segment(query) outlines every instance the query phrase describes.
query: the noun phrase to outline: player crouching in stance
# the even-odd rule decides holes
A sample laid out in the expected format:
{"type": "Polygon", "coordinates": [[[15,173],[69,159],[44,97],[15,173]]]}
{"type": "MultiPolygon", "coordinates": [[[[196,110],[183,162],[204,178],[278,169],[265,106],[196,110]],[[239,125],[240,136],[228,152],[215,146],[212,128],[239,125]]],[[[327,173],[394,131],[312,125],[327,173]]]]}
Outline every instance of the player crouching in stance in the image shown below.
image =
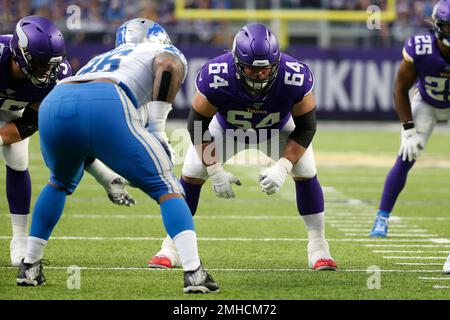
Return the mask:
{"type": "MultiPolygon", "coordinates": [[[[28,220],[31,198],[31,181],[28,166],[28,151],[29,137],[38,130],[38,111],[40,104],[45,97],[54,87],[58,81],[72,75],[72,70],[66,58],[64,39],[57,27],[49,19],[39,16],[26,16],[17,23],[13,34],[0,35],[0,146],[6,165],[6,192],[11,216],[13,235],[10,245],[11,266],[18,266],[25,255],[28,232],[28,220]]],[[[125,187],[127,181],[113,172],[99,161],[94,158],[88,158],[85,162],[84,168],[98,180],[106,190],[111,201],[117,204],[131,206],[135,200],[126,192],[125,187]]]]}
{"type": "Polygon", "coordinates": [[[397,113],[402,125],[400,151],[394,166],[387,175],[378,212],[373,226],[370,232],[370,237],[386,237],[388,232],[388,220],[398,196],[405,186],[408,173],[424,148],[435,126],[438,121],[448,121],[450,117],[450,97],[448,88],[450,73],[449,67],[450,55],[450,0],[441,0],[434,7],[432,17],[433,32],[412,36],[406,40],[403,50],[403,59],[398,70],[395,82],[394,99],[397,113]],[[411,102],[409,92],[415,83],[416,85],[411,102]]]}
{"type": "MultiPolygon", "coordinates": [[[[240,181],[232,174],[224,170],[221,163],[225,162],[237,153],[235,148],[224,148],[229,145],[234,146],[235,133],[239,131],[249,132],[255,130],[258,135],[258,145],[248,145],[249,148],[258,148],[277,161],[273,166],[266,169],[260,174],[260,183],[262,191],[269,195],[276,193],[282,186],[287,176],[292,174],[296,187],[297,208],[305,223],[308,234],[308,259],[310,267],[315,270],[335,270],[337,266],[329,252],[329,247],[324,235],[324,201],[322,189],[316,176],[317,172],[311,142],[316,130],[315,100],[312,92],[313,84],[313,74],[307,65],[288,55],[280,52],[278,42],[274,34],[263,24],[250,24],[245,26],[236,34],[232,51],[212,59],[203,66],[196,78],[197,91],[193,99],[193,104],[188,121],[188,128],[193,144],[188,151],[182,171],[181,183],[186,193],[186,200],[193,214],[196,212],[202,186],[210,177],[213,189],[218,197],[233,198],[232,183],[240,185],[240,181]],[[271,138],[275,143],[264,141],[263,133],[276,131],[271,138]],[[269,151],[260,149],[263,142],[275,147],[269,151]],[[203,138],[210,134],[214,141],[203,138]]],[[[181,265],[179,255],[169,234],[163,242],[162,248],[149,262],[149,267],[169,268],[181,265]]]]}
{"type": "MultiPolygon", "coordinates": [[[[40,285],[45,283],[42,264],[43,252],[52,231],[63,211],[66,196],[72,194],[81,179],[84,160],[88,155],[99,159],[159,203],[165,228],[174,241],[184,269],[184,293],[218,291],[219,287],[203,268],[199,258],[192,216],[182,194],[182,189],[172,172],[172,164],[168,155],[158,139],[143,127],[137,109],[150,101],[160,101],[172,103],[182,82],[186,67],[184,57],[170,42],[169,36],[160,25],[150,22],[146,33],[147,37],[140,39],[139,44],[124,44],[94,58],[74,76],[61,81],[45,99],[39,111],[40,138],[42,153],[51,172],[50,180],[40,194],[35,205],[29,239],[25,258],[21,265],[17,279],[17,285],[40,285]]],[[[149,21],[141,19],[143,25],[149,21]]]]}

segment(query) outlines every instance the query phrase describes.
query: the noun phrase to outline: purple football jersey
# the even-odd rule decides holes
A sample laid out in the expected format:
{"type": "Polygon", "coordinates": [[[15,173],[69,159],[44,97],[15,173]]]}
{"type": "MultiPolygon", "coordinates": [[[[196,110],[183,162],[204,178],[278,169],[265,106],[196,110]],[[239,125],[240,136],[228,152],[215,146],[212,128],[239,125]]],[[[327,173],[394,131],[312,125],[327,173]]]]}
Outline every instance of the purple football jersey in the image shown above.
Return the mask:
{"type": "MultiPolygon", "coordinates": [[[[40,103],[56,84],[51,84],[45,88],[39,88],[33,85],[30,80],[22,81],[19,83],[13,83],[9,77],[10,71],[10,64],[12,57],[12,53],[10,49],[10,41],[13,35],[0,35],[0,111],[15,111],[20,110],[33,103],[40,103]]],[[[61,65],[61,71],[58,77],[59,80],[68,77],[72,75],[72,69],[68,61],[66,59],[61,65]]]]}
{"type": "Polygon", "coordinates": [[[248,93],[241,81],[237,77],[232,53],[228,52],[212,59],[205,63],[196,78],[196,86],[200,93],[204,95],[211,104],[218,108],[217,119],[224,129],[279,129],[283,127],[290,118],[293,105],[299,102],[312,90],[314,81],[312,72],[306,64],[286,54],[281,53],[280,63],[278,73],[274,82],[268,91],[261,97],[255,97],[248,93]]]}
{"type": "Polygon", "coordinates": [[[433,33],[422,33],[424,34],[413,35],[406,40],[403,51],[404,59],[414,64],[418,74],[418,78],[417,87],[424,101],[434,107],[441,108],[450,108],[450,85],[449,81],[450,75],[450,60],[448,61],[441,55],[437,43],[437,39],[433,33]]]}

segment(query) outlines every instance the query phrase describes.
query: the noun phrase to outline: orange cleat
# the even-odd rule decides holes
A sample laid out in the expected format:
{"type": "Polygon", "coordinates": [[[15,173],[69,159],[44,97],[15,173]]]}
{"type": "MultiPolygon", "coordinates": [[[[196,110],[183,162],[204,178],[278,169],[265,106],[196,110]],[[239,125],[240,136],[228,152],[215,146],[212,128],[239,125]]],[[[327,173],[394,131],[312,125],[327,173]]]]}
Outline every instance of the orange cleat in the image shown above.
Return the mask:
{"type": "Polygon", "coordinates": [[[332,259],[320,259],[316,261],[313,267],[313,270],[316,271],[335,271],[337,270],[337,266],[336,262],[332,259]]]}
{"type": "Polygon", "coordinates": [[[147,262],[148,267],[150,268],[154,268],[169,269],[173,267],[172,264],[171,260],[167,256],[161,255],[155,255],[151,260],[147,262]]]}

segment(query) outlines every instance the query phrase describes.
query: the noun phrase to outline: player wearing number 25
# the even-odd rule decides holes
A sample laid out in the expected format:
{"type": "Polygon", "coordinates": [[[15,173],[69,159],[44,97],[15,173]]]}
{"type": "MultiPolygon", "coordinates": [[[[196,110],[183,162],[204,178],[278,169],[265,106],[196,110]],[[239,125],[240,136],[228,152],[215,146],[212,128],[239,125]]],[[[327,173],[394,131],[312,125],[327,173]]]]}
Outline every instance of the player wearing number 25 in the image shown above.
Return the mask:
{"type": "MultiPolygon", "coordinates": [[[[269,196],[280,190],[287,176],[291,175],[295,181],[297,206],[299,212],[305,223],[308,233],[308,260],[310,267],[316,270],[336,269],[336,264],[329,252],[329,247],[324,235],[324,201],[322,189],[317,178],[317,174],[311,142],[316,130],[315,100],[312,92],[314,80],[312,72],[306,64],[280,51],[276,36],[263,24],[254,23],[242,27],[235,36],[232,51],[211,59],[203,65],[196,78],[197,91],[193,99],[193,104],[188,121],[188,127],[193,145],[188,151],[182,170],[181,182],[186,194],[186,200],[193,214],[196,212],[202,186],[209,177],[214,191],[218,197],[229,199],[235,197],[231,184],[241,185],[240,181],[232,174],[224,170],[222,164],[235,155],[238,146],[232,142],[240,143],[249,148],[259,149],[275,160],[275,164],[261,172],[259,179],[261,190],[269,196]],[[251,133],[257,135],[257,141],[249,142],[251,133]],[[248,133],[247,138],[238,133],[248,133]],[[260,147],[265,144],[266,150],[260,147]]],[[[149,262],[149,267],[163,267],[168,268],[179,266],[180,259],[171,239],[167,236],[160,251],[149,262]]]]}
{"type": "Polygon", "coordinates": [[[401,136],[401,145],[397,159],[386,179],[379,209],[370,236],[375,237],[386,237],[388,229],[388,219],[399,194],[405,186],[407,175],[425,146],[435,126],[438,121],[448,121],[450,117],[450,96],[449,92],[450,64],[450,0],[441,0],[434,7],[431,21],[432,31],[428,33],[412,36],[406,40],[403,51],[403,60],[400,65],[395,82],[394,97],[396,110],[402,125],[401,136]],[[411,94],[411,87],[415,87],[411,94]]]}

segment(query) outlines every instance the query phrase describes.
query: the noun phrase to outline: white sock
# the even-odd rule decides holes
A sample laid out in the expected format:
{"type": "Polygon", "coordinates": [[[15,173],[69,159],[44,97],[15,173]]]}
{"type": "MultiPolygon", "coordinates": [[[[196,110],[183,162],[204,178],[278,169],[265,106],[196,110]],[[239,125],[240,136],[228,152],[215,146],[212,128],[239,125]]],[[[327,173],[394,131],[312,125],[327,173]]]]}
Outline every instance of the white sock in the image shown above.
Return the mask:
{"type": "Polygon", "coordinates": [[[11,214],[12,229],[13,233],[13,237],[27,237],[28,235],[28,220],[29,214],[11,214]]]}
{"type": "Polygon", "coordinates": [[[31,236],[29,237],[28,238],[27,246],[24,263],[34,263],[42,259],[44,251],[45,248],[47,244],[47,240],[31,236]]]}
{"type": "Polygon", "coordinates": [[[107,188],[110,182],[111,181],[117,177],[117,174],[116,174],[104,164],[100,161],[97,158],[94,162],[87,167],[85,167],[85,170],[93,176],[99,184],[100,183],[103,187],[107,188]]]}
{"type": "Polygon", "coordinates": [[[197,269],[200,265],[200,259],[198,253],[197,240],[195,231],[189,230],[185,230],[175,236],[173,240],[180,256],[184,272],[185,271],[192,271],[197,269]]]}
{"type": "Polygon", "coordinates": [[[310,242],[317,240],[325,240],[324,223],[324,212],[308,215],[302,215],[307,231],[308,235],[308,238],[310,242]]]}
{"type": "Polygon", "coordinates": [[[170,250],[177,251],[177,247],[176,247],[174,242],[170,237],[168,234],[164,239],[162,245],[161,244],[161,249],[165,249],[170,250]]]}

